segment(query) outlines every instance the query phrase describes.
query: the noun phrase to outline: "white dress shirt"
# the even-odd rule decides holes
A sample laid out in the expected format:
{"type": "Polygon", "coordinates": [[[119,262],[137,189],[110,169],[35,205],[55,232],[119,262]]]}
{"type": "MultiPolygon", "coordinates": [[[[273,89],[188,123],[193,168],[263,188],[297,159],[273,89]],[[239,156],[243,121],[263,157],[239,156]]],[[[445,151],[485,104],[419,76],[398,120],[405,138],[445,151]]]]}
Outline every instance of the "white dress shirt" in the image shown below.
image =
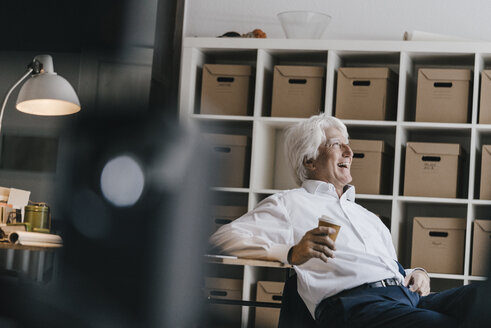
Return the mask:
{"type": "Polygon", "coordinates": [[[333,184],[307,179],[300,188],[280,192],[265,199],[254,209],[231,223],[223,226],[210,238],[210,242],[221,252],[241,257],[276,260],[286,263],[289,249],[300,241],[306,232],[318,227],[318,220],[323,214],[341,221],[341,228],[336,241],[335,258],[329,258],[327,263],[314,257],[302,265],[294,266],[298,281],[298,292],[313,316],[316,306],[324,299],[347,289],[367,283],[389,278],[397,278],[402,284],[403,278],[398,269],[396,253],[393,245],[390,232],[378,217],[355,202],[354,186],[349,186],[339,199],[333,184]]]}

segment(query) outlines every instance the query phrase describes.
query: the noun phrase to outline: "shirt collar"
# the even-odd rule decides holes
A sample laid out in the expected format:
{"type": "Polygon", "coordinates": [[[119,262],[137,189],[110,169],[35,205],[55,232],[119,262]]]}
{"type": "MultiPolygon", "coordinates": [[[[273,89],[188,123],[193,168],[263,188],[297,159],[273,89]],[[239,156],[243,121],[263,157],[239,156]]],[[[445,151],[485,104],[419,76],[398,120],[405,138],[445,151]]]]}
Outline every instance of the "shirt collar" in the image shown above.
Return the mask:
{"type": "MultiPolygon", "coordinates": [[[[323,193],[332,195],[338,198],[335,188],[333,184],[318,180],[305,180],[301,186],[310,193],[313,194],[323,193]]],[[[355,187],[349,184],[344,187],[344,192],[341,198],[345,197],[349,201],[355,201],[355,187]]]]}

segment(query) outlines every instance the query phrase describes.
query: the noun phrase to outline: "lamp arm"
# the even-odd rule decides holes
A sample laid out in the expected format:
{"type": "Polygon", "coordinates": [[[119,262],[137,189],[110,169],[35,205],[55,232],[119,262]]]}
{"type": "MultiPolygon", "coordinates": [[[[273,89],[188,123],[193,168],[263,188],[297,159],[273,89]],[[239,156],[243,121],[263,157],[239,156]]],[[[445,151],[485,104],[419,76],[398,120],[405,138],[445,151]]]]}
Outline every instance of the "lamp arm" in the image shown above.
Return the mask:
{"type": "MultiPolygon", "coordinates": [[[[5,108],[9,97],[13,90],[25,79],[32,73],[34,69],[32,67],[28,67],[28,68],[25,74],[12,86],[6,94],[0,112],[0,133],[1,131],[1,126],[3,118],[5,108]]],[[[1,137],[1,132],[0,135],[1,137]]]]}

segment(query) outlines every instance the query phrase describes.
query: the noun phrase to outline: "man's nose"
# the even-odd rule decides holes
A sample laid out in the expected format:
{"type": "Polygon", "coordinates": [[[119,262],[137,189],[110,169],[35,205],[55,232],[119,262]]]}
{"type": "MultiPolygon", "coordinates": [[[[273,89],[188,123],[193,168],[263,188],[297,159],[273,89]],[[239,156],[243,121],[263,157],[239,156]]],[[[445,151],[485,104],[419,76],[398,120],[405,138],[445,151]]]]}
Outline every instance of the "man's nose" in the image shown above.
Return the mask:
{"type": "Polygon", "coordinates": [[[343,156],[347,156],[352,157],[353,155],[353,153],[349,145],[347,144],[343,144],[343,156]]]}

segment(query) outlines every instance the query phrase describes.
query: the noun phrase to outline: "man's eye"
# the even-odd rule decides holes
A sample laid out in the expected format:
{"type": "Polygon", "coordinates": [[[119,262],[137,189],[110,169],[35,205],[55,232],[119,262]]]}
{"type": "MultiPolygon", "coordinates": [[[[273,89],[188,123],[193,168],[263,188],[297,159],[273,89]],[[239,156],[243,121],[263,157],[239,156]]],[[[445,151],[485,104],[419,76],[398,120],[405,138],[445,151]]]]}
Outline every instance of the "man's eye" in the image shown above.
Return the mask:
{"type": "Polygon", "coordinates": [[[340,147],[340,143],[339,142],[335,142],[331,144],[331,147],[335,148],[339,148],[340,147]]]}

